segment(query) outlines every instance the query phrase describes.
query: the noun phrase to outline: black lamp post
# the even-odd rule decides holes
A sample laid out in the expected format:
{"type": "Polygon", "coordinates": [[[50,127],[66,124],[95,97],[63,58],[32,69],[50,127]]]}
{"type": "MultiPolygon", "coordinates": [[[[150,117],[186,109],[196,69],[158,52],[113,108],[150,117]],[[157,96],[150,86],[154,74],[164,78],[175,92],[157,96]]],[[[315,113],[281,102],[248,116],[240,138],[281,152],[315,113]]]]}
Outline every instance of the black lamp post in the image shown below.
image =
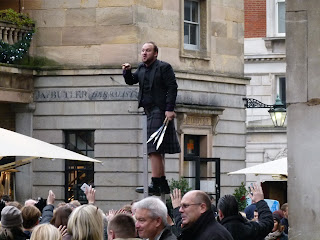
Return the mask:
{"type": "Polygon", "coordinates": [[[271,117],[273,123],[275,127],[283,127],[286,117],[286,108],[284,104],[281,101],[279,97],[280,96],[277,96],[276,101],[274,105],[268,105],[261,102],[255,99],[251,98],[243,98],[243,99],[245,102],[245,107],[248,108],[270,108],[269,111],[268,111],[271,117]]]}

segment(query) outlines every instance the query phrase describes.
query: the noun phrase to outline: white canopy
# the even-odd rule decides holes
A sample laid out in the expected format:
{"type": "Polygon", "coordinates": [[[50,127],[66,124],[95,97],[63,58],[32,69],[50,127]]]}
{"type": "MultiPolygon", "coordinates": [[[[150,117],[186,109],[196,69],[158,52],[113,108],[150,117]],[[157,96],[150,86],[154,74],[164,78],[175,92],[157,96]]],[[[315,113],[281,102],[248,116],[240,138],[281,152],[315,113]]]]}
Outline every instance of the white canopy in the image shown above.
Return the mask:
{"type": "MultiPolygon", "coordinates": [[[[5,166],[3,164],[0,168],[2,170],[13,168],[29,163],[31,159],[37,158],[62,159],[74,160],[96,162],[102,162],[88,157],[68,150],[36,139],[15,132],[0,128],[0,159],[3,157],[10,156],[29,157],[26,159],[20,160],[5,166]]],[[[1,165],[1,159],[0,162],[1,165]]]]}
{"type": "Polygon", "coordinates": [[[264,163],[253,166],[236,171],[228,173],[228,175],[231,174],[246,174],[265,175],[275,175],[288,176],[287,165],[287,157],[283,158],[264,163]]]}

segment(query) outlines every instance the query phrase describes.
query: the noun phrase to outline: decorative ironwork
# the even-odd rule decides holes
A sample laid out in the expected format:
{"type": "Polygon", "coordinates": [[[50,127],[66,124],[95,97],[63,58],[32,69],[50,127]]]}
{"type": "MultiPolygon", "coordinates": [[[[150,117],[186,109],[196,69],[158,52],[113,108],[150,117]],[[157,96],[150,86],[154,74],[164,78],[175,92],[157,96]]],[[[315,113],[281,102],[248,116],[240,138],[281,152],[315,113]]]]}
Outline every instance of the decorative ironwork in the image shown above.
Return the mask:
{"type": "Polygon", "coordinates": [[[248,108],[272,108],[275,106],[273,105],[268,105],[261,102],[255,99],[251,98],[243,98],[243,99],[245,102],[245,107],[248,108]]]}

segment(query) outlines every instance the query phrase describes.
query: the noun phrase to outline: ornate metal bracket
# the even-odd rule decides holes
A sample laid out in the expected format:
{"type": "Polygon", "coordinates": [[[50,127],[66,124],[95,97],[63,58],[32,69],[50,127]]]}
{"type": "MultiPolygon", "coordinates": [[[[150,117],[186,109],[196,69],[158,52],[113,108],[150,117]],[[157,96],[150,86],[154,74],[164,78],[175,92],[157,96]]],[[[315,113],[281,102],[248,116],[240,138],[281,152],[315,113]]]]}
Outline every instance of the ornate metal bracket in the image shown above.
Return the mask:
{"type": "Polygon", "coordinates": [[[245,107],[248,108],[271,108],[275,106],[273,105],[268,105],[261,102],[255,99],[251,98],[243,98],[243,99],[245,102],[245,107]]]}

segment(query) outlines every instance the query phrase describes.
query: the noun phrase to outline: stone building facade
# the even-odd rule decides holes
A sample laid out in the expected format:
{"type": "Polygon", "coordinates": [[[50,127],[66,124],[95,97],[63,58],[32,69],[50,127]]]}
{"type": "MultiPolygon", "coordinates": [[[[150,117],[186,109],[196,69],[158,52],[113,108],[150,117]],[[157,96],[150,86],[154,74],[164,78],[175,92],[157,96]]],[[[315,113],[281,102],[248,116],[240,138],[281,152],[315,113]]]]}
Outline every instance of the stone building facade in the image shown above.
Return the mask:
{"type": "Polygon", "coordinates": [[[287,16],[287,76],[288,80],[287,92],[288,114],[288,192],[290,231],[289,232],[289,239],[310,239],[314,240],[319,239],[320,235],[318,214],[320,210],[318,203],[319,189],[320,185],[317,177],[319,174],[319,127],[318,120],[320,116],[319,99],[320,94],[319,83],[320,65],[319,50],[319,40],[320,30],[318,24],[320,20],[320,2],[316,0],[304,1],[293,0],[287,2],[287,8],[286,12],[287,16]]]}
{"type": "MultiPolygon", "coordinates": [[[[245,76],[251,78],[250,83],[247,87],[247,98],[253,98],[267,105],[274,105],[277,94],[285,105],[286,101],[286,65],[285,22],[285,6],[286,2],[283,0],[244,0],[245,16],[244,63],[244,70],[245,76]]],[[[248,167],[281,158],[287,156],[287,143],[286,124],[282,127],[275,128],[273,124],[267,108],[253,109],[246,109],[247,115],[247,134],[246,157],[246,166],[248,167]]],[[[287,201],[286,189],[286,182],[275,179],[270,176],[256,176],[253,174],[248,174],[246,178],[247,185],[257,181],[262,181],[266,197],[272,199],[278,199],[282,205],[287,201]]]]}
{"type": "MultiPolygon", "coordinates": [[[[167,177],[177,179],[182,176],[193,177],[195,168],[192,163],[185,161],[185,157],[195,150],[193,143],[197,145],[198,155],[203,158],[220,158],[221,182],[221,194],[233,193],[234,189],[244,180],[244,176],[227,176],[228,172],[245,167],[246,117],[242,99],[246,94],[246,85],[249,81],[244,75],[243,69],[244,25],[244,8],[243,1],[227,1],[205,0],[194,1],[180,0],[114,0],[60,1],[42,0],[24,1],[23,9],[36,21],[37,30],[34,36],[31,52],[33,56],[54,60],[58,65],[38,68],[33,71],[34,88],[32,105],[34,109],[23,116],[24,121],[16,122],[16,129],[24,128],[34,137],[62,147],[74,149],[102,161],[102,164],[87,165],[83,166],[61,160],[34,160],[31,164],[20,167],[20,172],[16,174],[16,196],[18,200],[30,197],[46,196],[48,189],[52,189],[59,201],[70,199],[69,192],[76,193],[82,180],[87,178],[97,189],[97,204],[105,209],[117,208],[143,196],[135,193],[134,189],[143,184],[143,141],[142,132],[144,121],[142,110],[137,108],[137,86],[126,86],[122,77],[121,63],[130,62],[135,68],[140,60],[140,49],[144,42],[154,40],[159,46],[159,59],[170,63],[174,69],[179,87],[176,110],[177,114],[177,131],[182,149],[181,154],[166,155],[166,167],[167,177]]],[[[210,178],[216,174],[214,163],[203,163],[200,168],[201,176],[210,178]]],[[[202,182],[203,189],[206,184],[202,182]]]]}

